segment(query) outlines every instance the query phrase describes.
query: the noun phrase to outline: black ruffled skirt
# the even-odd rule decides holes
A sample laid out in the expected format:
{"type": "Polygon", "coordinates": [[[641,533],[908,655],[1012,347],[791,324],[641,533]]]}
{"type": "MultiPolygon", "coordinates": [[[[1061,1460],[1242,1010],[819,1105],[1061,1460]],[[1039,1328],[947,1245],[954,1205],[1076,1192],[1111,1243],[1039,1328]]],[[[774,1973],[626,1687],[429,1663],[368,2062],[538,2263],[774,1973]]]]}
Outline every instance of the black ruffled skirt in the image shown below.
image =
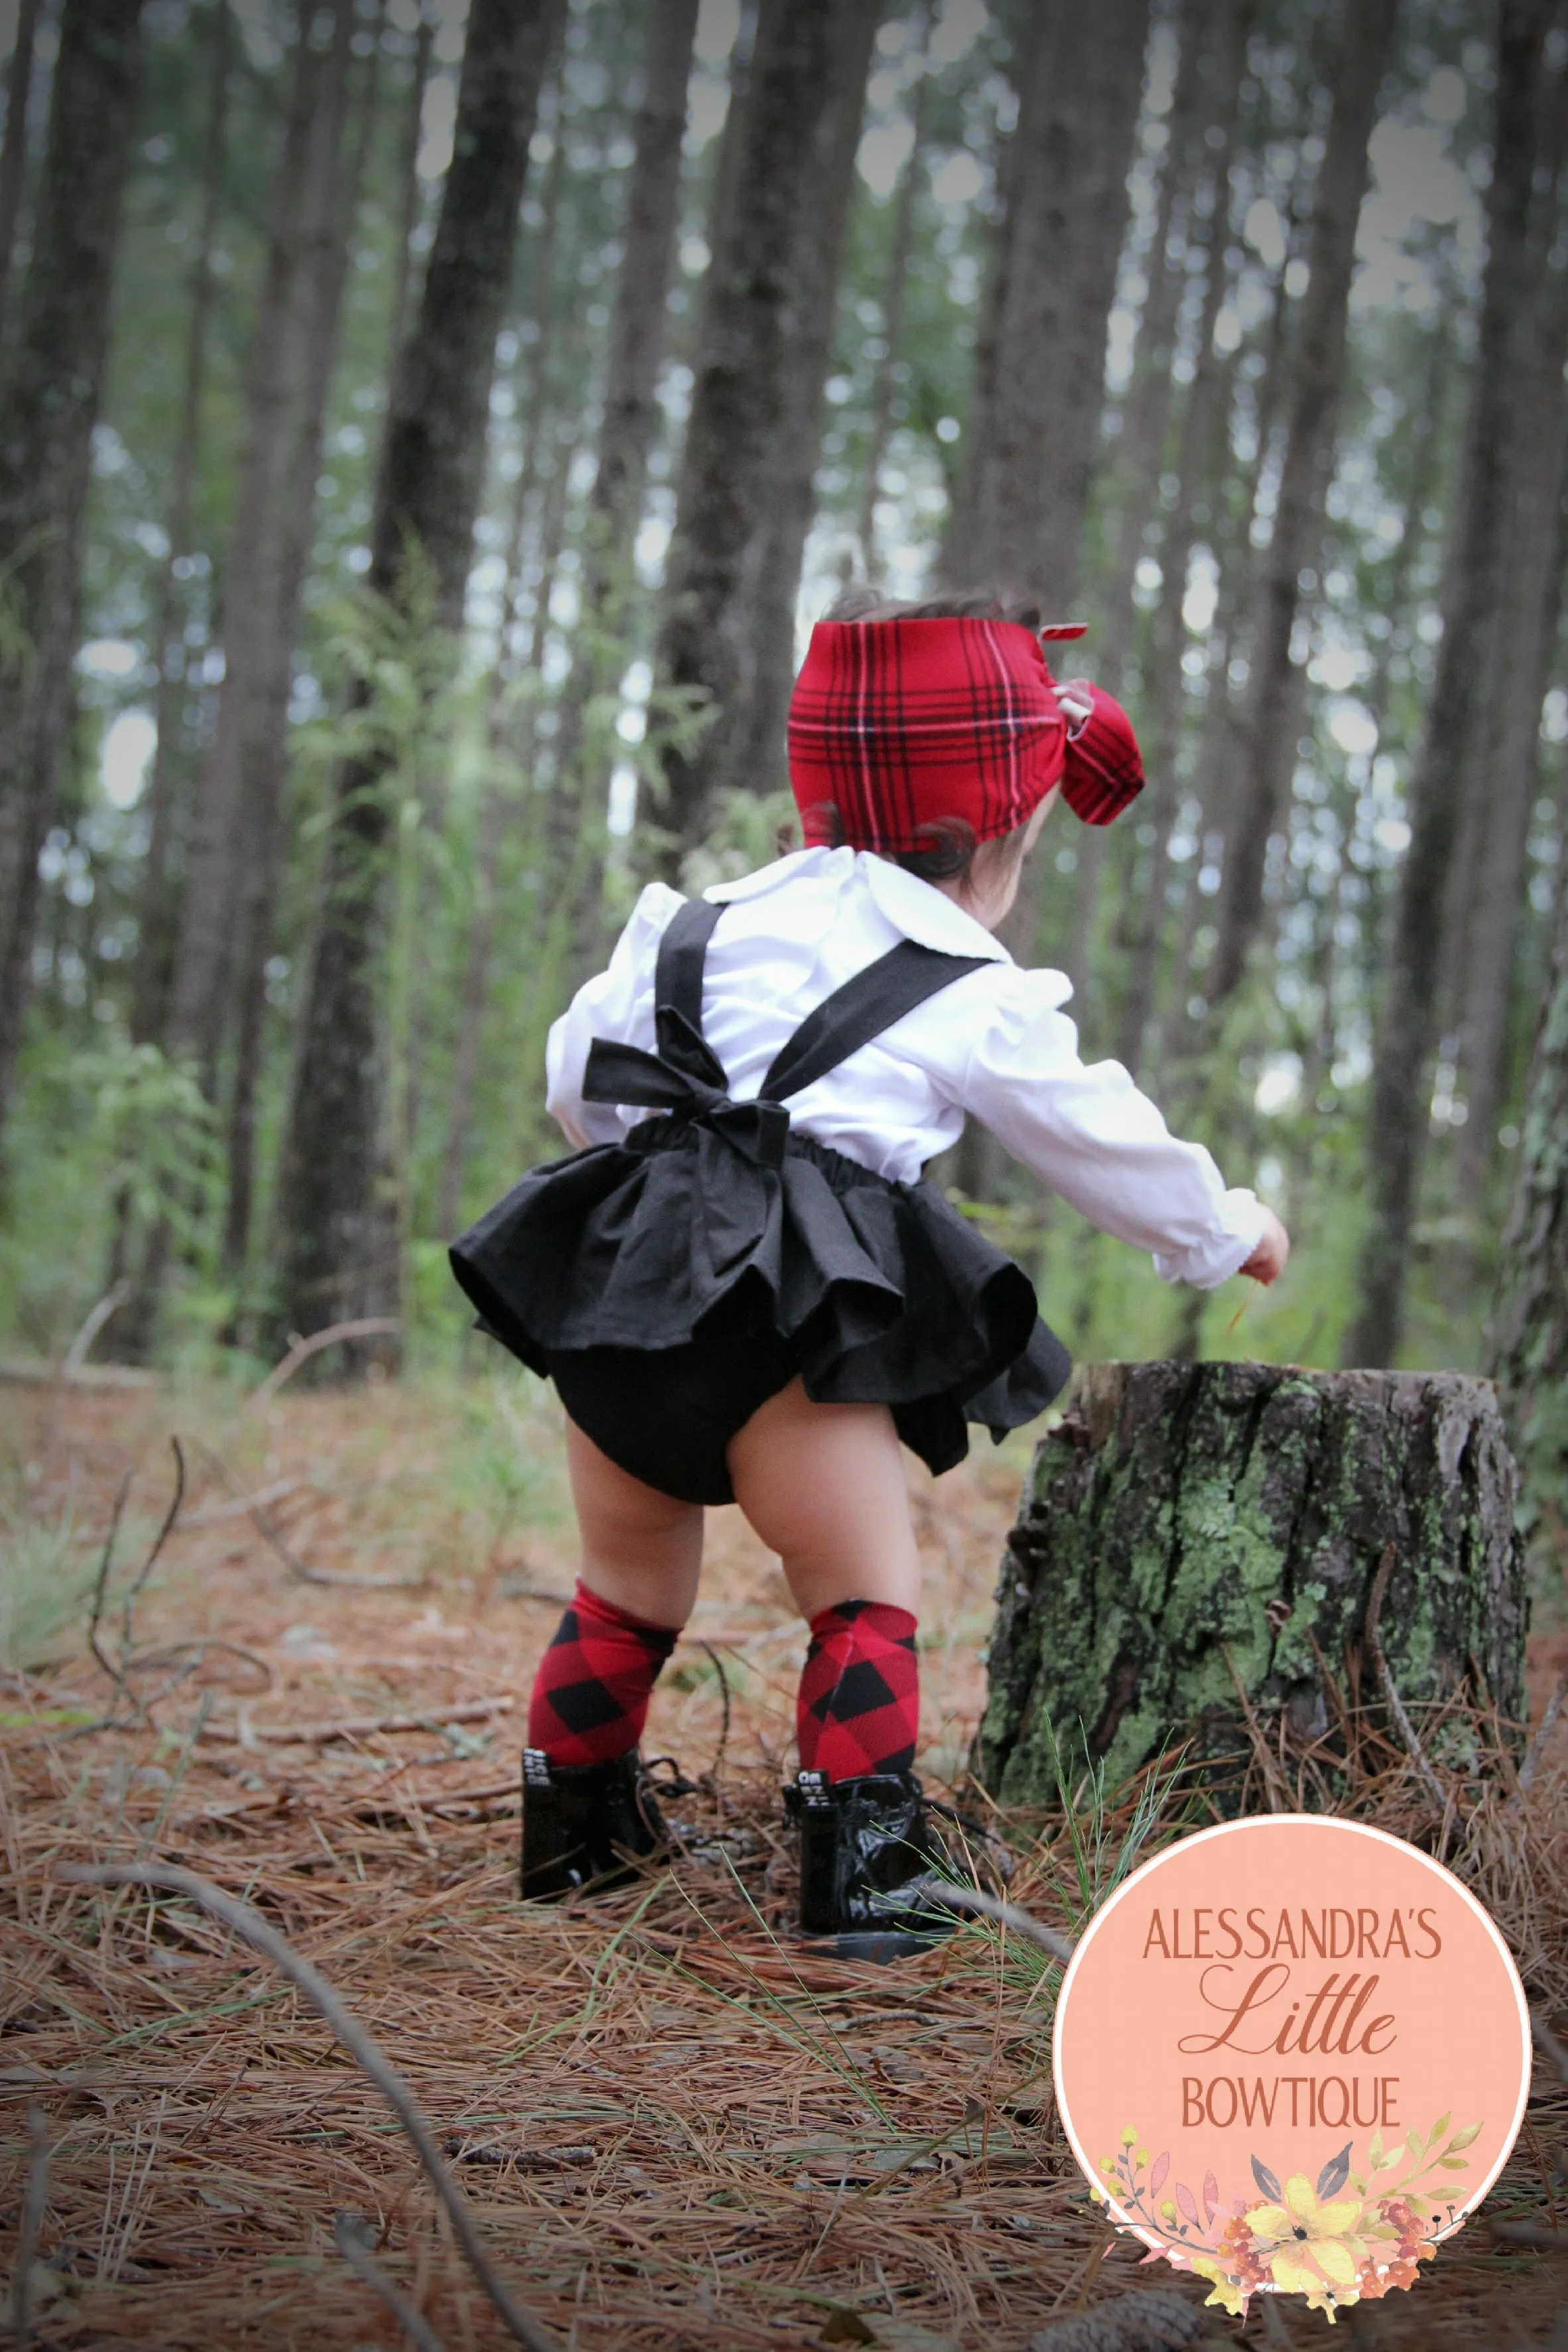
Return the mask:
{"type": "Polygon", "coordinates": [[[938,1474],[965,1457],[971,1420],[1000,1436],[1043,1412],[1067,1381],[1069,1355],[1039,1318],[1030,1280],[926,1181],[900,1185],[792,1130],[778,1164],[703,1118],[650,1118],[616,1145],[593,1147],[532,1171],[451,1247],[453,1271],[488,1330],[535,1371],[555,1377],[570,1412],[612,1459],[660,1490],[701,1503],[732,1500],[722,1450],[760,1403],[798,1373],[815,1401],[885,1402],[903,1441],[938,1474]]]}

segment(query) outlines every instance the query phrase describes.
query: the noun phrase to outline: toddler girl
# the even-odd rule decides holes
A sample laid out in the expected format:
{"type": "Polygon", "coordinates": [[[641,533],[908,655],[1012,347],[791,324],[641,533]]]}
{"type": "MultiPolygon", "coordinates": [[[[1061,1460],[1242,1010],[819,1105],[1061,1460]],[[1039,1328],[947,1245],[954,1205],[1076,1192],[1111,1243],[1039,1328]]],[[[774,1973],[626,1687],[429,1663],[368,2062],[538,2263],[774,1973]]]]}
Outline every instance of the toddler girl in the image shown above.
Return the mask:
{"type": "Polygon", "coordinates": [[[578,1590],[538,1671],[524,1755],[523,1894],[541,1897],[613,1879],[660,1838],[637,1751],[653,1684],[696,1601],[706,1505],[736,1502],[782,1569],[811,1635],[798,1703],[799,1776],[786,1799],[802,1832],[802,1929],[884,1955],[936,1926],[911,1894],[929,1850],[916,1757],[920,1571],[900,1446],[941,1473],[964,1457],[970,1421],[1001,1434],[1043,1412],[1068,1376],[1068,1354],[1038,1318],[1031,1283],[921,1176],[973,1116],[1095,1225],[1151,1252],[1163,1276],[1211,1288],[1239,1270],[1272,1282],[1289,1246],[1280,1223],[1247,1191],[1226,1192],[1206,1150],[1176,1139],[1119,1065],[1081,1063],[1061,972],[1019,969],[994,935],[1016,898],[1022,864],[1058,793],[1086,823],[1109,824],[1142,787],[1137,744],[1121,707],[1085,681],[1057,688],[1047,665],[1037,615],[982,597],[900,604],[853,591],[815,631],[789,714],[789,769],[807,846],[691,901],[659,883],[645,889],[605,973],[587,983],[550,1033],[548,1107],[576,1150],[531,1173],[453,1247],[453,1268],[489,1330],[559,1389],[583,1550],[578,1590]]]}

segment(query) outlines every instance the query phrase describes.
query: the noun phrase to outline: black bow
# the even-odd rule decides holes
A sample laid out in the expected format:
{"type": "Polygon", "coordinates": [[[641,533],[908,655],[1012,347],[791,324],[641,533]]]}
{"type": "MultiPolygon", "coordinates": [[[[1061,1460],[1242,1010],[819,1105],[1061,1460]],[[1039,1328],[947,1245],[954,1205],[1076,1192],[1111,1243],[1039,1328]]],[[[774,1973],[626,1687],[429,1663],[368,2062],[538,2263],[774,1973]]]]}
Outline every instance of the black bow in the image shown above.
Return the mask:
{"type": "Polygon", "coordinates": [[[769,1101],[734,1102],[728,1097],[726,1075],[704,1040],[677,1013],[668,1009],[658,1016],[661,1055],[622,1043],[595,1039],[591,1045],[583,1083],[584,1099],[598,1103],[628,1104],[668,1111],[676,1118],[704,1126],[757,1167],[777,1169],[783,1164],[791,1116],[782,1104],[769,1101]]]}

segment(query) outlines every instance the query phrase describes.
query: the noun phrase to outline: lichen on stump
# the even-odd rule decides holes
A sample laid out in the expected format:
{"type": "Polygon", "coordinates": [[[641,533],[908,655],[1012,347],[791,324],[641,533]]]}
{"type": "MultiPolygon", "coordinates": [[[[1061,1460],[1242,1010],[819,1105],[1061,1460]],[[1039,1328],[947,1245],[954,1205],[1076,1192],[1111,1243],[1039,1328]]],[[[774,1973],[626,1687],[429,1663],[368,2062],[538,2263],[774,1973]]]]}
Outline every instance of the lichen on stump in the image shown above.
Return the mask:
{"type": "Polygon", "coordinates": [[[1490,1383],[1452,1373],[1322,1372],[1252,1363],[1159,1363],[1080,1367],[1063,1419],[1040,1444],[1004,1560],[989,1655],[989,1696],[973,1757],[982,1783],[1005,1801],[1047,1802],[1056,1795],[1047,1743],[1051,1726],[1069,1751],[1104,1759],[1111,1786],[1184,1737],[1208,1757],[1246,1750],[1248,1736],[1237,1684],[1265,1732],[1308,1743],[1330,1731],[1334,1716],[1323,1669],[1345,1695],[1378,1705],[1373,1672],[1363,1654],[1368,1601],[1388,1546],[1394,1548],[1377,1632],[1399,1696],[1417,1713],[1464,1687],[1513,1718],[1521,1715],[1527,1608],[1514,1513],[1518,1479],[1490,1383]]]}

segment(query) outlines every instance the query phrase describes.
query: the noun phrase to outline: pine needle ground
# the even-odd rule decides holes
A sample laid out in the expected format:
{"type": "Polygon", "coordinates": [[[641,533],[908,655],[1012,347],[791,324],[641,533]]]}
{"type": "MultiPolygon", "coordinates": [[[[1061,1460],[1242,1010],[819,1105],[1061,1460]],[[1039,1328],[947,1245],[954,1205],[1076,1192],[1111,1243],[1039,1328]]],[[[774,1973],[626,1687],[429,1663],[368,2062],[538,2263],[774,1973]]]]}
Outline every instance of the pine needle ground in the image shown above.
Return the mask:
{"type": "MultiPolygon", "coordinates": [[[[516,1755],[529,1675],[572,1569],[550,1407],[511,1383],[492,1391],[426,1387],[282,1397],[247,1416],[221,1398],[7,1396],[6,1544],[75,1599],[62,1620],[35,1607],[30,1655],[5,1681],[0,2261],[14,2270],[29,2168],[28,2109],[42,2112],[49,2154],[32,2292],[38,2346],[362,2347],[405,2339],[333,2243],[334,2213],[363,2214],[375,2257],[449,2352],[504,2342],[380,2095],[277,1974],[185,1902],[63,1885],[60,1863],[174,1860],[247,1897],[336,1984],[415,2089],[516,2292],[574,2348],[817,2345],[1022,2348],[1056,2320],[1170,2277],[1099,2224],[1055,2116],[1047,2058],[1054,1972],[1036,1950],[976,1922],[921,1961],[877,1971],[800,1960],[787,1940],[792,1867],[777,1825],[801,1634],[771,1565],[731,1512],[716,1515],[701,1609],[657,1697],[648,1752],[673,1752],[696,1788],[670,1802],[682,1848],[672,1868],[592,1906],[522,1909],[515,1900],[516,1755]],[[184,1508],[125,1631],[120,1612],[169,1496],[169,1432],[180,1431],[191,1475],[184,1508]],[[125,1471],[135,1470],[100,1627],[107,1674],[82,1643],[92,1574],[125,1471]]],[[[1543,2062],[1517,2154],[1486,2207],[1415,2289],[1342,2318],[1346,2342],[1386,2347],[1558,2345],[1568,2293],[1568,2088],[1543,2062]]],[[[1559,1729],[1522,1799],[1501,1778],[1439,1820],[1415,1770],[1370,1741],[1347,1808],[1449,1854],[1495,1911],[1548,2022],[1568,2025],[1568,1740],[1559,1729]]],[[[990,1594],[1025,1456],[990,1453],[914,1497],[928,1563],[925,1772],[952,1785],[980,1706],[990,1594]]],[[[1075,1924],[1080,1885],[1068,1822],[1001,1823],[1020,1860],[1009,1895],[1058,1927],[1075,1924]]],[[[1307,2345],[1321,2321],[1257,2305],[1244,2330],[1207,2315],[1211,2341],[1307,2345]]],[[[1123,1792],[1095,1826],[1109,1859],[1125,1839],[1138,1792],[1123,1792]]],[[[1547,1634],[1533,1663],[1538,1714],[1558,1661],[1547,1634]]]]}

